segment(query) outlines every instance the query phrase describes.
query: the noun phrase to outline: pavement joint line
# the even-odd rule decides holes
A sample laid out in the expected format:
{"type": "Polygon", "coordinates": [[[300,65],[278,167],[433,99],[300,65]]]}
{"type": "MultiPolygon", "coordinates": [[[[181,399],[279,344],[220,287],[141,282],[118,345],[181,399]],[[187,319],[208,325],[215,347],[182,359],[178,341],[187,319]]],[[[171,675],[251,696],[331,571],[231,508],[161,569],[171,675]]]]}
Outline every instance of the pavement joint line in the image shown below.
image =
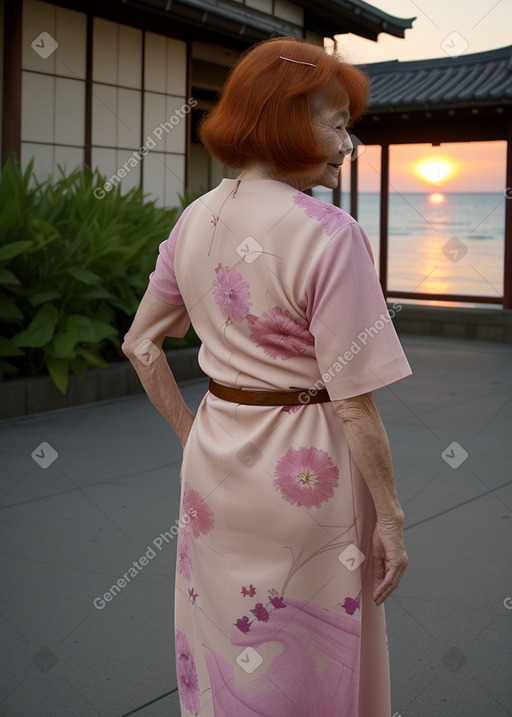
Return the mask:
{"type": "Polygon", "coordinates": [[[438,638],[433,635],[422,623],[422,622],[415,617],[409,610],[403,606],[398,598],[391,594],[387,599],[391,599],[398,604],[401,609],[414,620],[419,627],[423,630],[437,643],[439,643],[438,638]]]}
{"type": "Polygon", "coordinates": [[[485,632],[490,625],[499,617],[499,615],[495,615],[487,624],[483,629],[472,638],[470,642],[472,642],[484,632],[485,632]]]}
{"type": "MultiPolygon", "coordinates": [[[[79,491],[81,490],[77,487],[29,499],[5,505],[0,505],[0,510],[3,510],[59,496],[79,491]]],[[[181,465],[181,460],[170,464],[168,463],[149,469],[143,471],[139,471],[122,476],[119,480],[137,476],[143,476],[156,470],[160,470],[177,464],[181,465]]],[[[84,488],[91,488],[103,485],[110,485],[114,486],[119,485],[127,485],[130,487],[136,488],[138,487],[131,484],[117,483],[115,478],[108,481],[100,481],[88,484],[84,488]]],[[[5,499],[3,497],[0,502],[5,499]]],[[[8,493],[12,490],[11,488],[8,493]]]]}
{"type": "Polygon", "coordinates": [[[505,402],[505,403],[493,416],[492,418],[491,418],[473,435],[471,440],[475,438],[483,429],[497,417],[502,410],[504,410],[512,400],[512,397],[505,402]]]}
{"type": "Polygon", "coordinates": [[[481,684],[477,678],[472,674],[471,677],[487,695],[489,695],[496,703],[498,705],[504,710],[505,714],[506,717],[510,717],[511,712],[506,709],[496,697],[495,695],[488,690],[485,686],[481,684]]]}
{"type": "Polygon", "coordinates": [[[421,695],[422,694],[429,688],[437,678],[437,676],[436,676],[418,693],[417,693],[413,699],[407,703],[407,707],[413,704],[421,695]]]}
{"type": "MultiPolygon", "coordinates": [[[[29,558],[25,556],[16,555],[3,552],[5,553],[0,553],[1,556],[17,560],[43,565],[47,565],[66,570],[72,570],[77,572],[93,574],[112,579],[111,573],[96,570],[92,570],[88,568],[79,568],[75,566],[67,565],[29,558]]],[[[159,586],[153,581],[145,580],[143,577],[137,580],[137,583],[146,583],[154,589],[158,589],[159,586]]],[[[165,573],[160,572],[156,574],[169,579],[165,573]]],[[[120,574],[116,573],[114,579],[114,580],[118,578],[120,574]]],[[[0,615],[8,622],[1,612],[0,615]]]]}
{"type": "Polygon", "coordinates": [[[173,694],[178,692],[178,687],[175,688],[147,702],[128,712],[124,713],[121,717],[129,717],[144,709],[167,697],[173,694]]]}
{"type": "Polygon", "coordinates": [[[503,484],[471,498],[444,510],[404,527],[404,532],[455,510],[461,507],[495,492],[512,484],[512,479],[503,484]]]}
{"type": "Polygon", "coordinates": [[[495,494],[495,490],[489,487],[489,486],[476,472],[472,470],[473,475],[476,477],[483,486],[491,491],[495,497],[506,509],[512,513],[512,508],[499,497],[499,496],[495,494]]]}
{"type": "Polygon", "coordinates": [[[64,675],[61,675],[61,679],[65,681],[97,714],[101,717],[104,717],[103,713],[99,712],[84,696],[64,675]]]}

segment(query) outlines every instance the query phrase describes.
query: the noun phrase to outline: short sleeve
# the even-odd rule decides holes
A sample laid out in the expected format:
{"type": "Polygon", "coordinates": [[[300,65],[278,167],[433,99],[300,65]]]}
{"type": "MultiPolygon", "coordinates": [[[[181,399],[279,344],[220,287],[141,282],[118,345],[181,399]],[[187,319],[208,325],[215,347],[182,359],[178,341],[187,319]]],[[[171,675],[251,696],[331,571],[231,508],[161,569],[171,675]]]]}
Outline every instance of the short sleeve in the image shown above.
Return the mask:
{"type": "Polygon", "coordinates": [[[305,289],[307,305],[306,313],[315,342],[315,352],[323,383],[328,390],[331,400],[349,398],[370,392],[404,378],[412,373],[391,320],[398,309],[388,309],[375,270],[369,241],[361,226],[356,222],[351,222],[335,234],[317,258],[307,276],[305,289]]]}
{"type": "Polygon", "coordinates": [[[190,208],[189,206],[182,214],[167,240],[160,244],[155,269],[150,275],[147,293],[169,306],[169,314],[167,318],[166,336],[182,338],[186,333],[190,325],[190,319],[178,286],[174,270],[174,259],[176,243],[185,218],[190,208]]]}
{"type": "Polygon", "coordinates": [[[190,209],[190,205],[185,210],[172,230],[168,239],[162,242],[159,247],[159,253],[154,271],[151,273],[147,290],[149,294],[165,303],[173,305],[182,305],[184,302],[179,289],[174,270],[174,259],[176,243],[186,217],[190,209]]]}

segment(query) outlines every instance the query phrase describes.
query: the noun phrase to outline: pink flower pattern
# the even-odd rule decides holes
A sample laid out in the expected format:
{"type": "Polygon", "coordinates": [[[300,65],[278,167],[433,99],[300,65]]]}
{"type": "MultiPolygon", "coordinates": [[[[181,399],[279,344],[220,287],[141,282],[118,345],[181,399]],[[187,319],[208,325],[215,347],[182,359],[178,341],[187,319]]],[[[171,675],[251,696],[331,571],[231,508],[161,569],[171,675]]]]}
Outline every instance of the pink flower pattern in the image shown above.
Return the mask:
{"type": "Polygon", "coordinates": [[[255,608],[250,610],[255,616],[257,620],[265,622],[269,620],[269,613],[260,601],[255,606],[255,608]]]}
{"type": "Polygon", "coordinates": [[[345,610],[347,614],[352,616],[359,607],[359,601],[350,597],[346,597],[342,606],[345,610]]]}
{"type": "Polygon", "coordinates": [[[182,529],[178,535],[177,556],[177,571],[185,580],[190,581],[193,572],[193,568],[190,550],[190,539],[188,533],[182,529]]]}
{"type": "Polygon", "coordinates": [[[333,234],[352,220],[352,217],[339,208],[318,199],[309,196],[299,191],[294,197],[294,203],[299,207],[304,210],[308,217],[316,219],[324,225],[325,233],[329,236],[333,234]]]}
{"type": "MultiPolygon", "coordinates": [[[[274,588],[268,591],[269,597],[269,601],[265,607],[262,602],[257,602],[254,607],[254,608],[249,611],[255,616],[250,622],[248,616],[244,615],[233,624],[241,632],[245,634],[249,633],[250,627],[255,621],[264,622],[268,622],[268,621],[272,611],[287,607],[283,601],[283,597],[279,595],[277,591],[274,588]],[[268,609],[271,605],[273,609],[268,609]]],[[[251,597],[255,594],[256,590],[251,583],[254,592],[252,593],[251,597]]],[[[247,588],[242,588],[243,592],[247,588]]],[[[246,594],[247,593],[243,593],[245,598],[246,594]]]]}
{"type": "Polygon", "coordinates": [[[280,491],[283,498],[292,504],[309,508],[313,506],[320,507],[321,503],[326,501],[334,495],[334,488],[338,486],[339,480],[338,470],[327,452],[319,448],[302,446],[297,449],[290,447],[276,465],[273,484],[276,489],[280,491]]]}
{"type": "Polygon", "coordinates": [[[180,700],[184,707],[189,710],[192,714],[197,715],[200,709],[200,696],[198,679],[194,657],[187,638],[185,634],[179,630],[176,630],[175,637],[176,663],[177,677],[180,700]]]}
{"type": "Polygon", "coordinates": [[[217,275],[213,282],[213,294],[216,302],[221,311],[229,317],[234,322],[239,322],[246,318],[251,304],[250,297],[250,291],[248,283],[244,281],[242,275],[237,271],[229,267],[222,267],[217,269],[217,275]]]}
{"type": "Polygon", "coordinates": [[[244,597],[247,596],[252,597],[256,594],[256,590],[252,584],[250,584],[249,588],[242,586],[241,593],[244,597]]]}
{"type": "Polygon", "coordinates": [[[210,533],[214,526],[214,521],[213,514],[209,507],[203,499],[198,490],[191,487],[189,483],[185,481],[183,492],[183,513],[190,515],[190,521],[182,528],[182,532],[190,529],[196,539],[201,534],[206,534],[210,533]]]}
{"type": "Polygon", "coordinates": [[[276,306],[259,317],[250,314],[246,315],[250,329],[250,337],[269,356],[274,359],[278,357],[284,360],[302,353],[309,347],[314,346],[314,338],[310,332],[307,321],[298,316],[294,316],[286,309],[276,306]]]}

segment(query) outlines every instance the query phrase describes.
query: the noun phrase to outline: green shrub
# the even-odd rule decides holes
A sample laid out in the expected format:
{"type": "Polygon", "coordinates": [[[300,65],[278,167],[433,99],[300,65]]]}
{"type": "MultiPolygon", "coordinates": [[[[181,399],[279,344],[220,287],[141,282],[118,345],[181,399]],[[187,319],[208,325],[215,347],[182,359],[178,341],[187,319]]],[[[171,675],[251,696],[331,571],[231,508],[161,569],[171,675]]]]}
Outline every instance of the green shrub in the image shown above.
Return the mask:
{"type": "MultiPolygon", "coordinates": [[[[82,379],[88,367],[104,366],[122,356],[120,346],[148,283],[148,276],[154,268],[159,243],[167,237],[181,212],[176,208],[168,210],[155,207],[154,202],[145,201],[141,188],[134,188],[122,196],[118,186],[99,200],[93,190],[104,185],[106,178],[88,168],[78,169],[67,176],[60,170],[60,178],[39,183],[32,178],[33,161],[22,174],[17,162],[9,159],[0,175],[0,378],[17,375],[27,376],[48,372],[62,394],[67,390],[69,371],[82,379]]],[[[174,341],[175,346],[198,344],[198,339],[191,329],[184,339],[174,341]]],[[[167,340],[166,348],[174,342],[167,340]]]]}

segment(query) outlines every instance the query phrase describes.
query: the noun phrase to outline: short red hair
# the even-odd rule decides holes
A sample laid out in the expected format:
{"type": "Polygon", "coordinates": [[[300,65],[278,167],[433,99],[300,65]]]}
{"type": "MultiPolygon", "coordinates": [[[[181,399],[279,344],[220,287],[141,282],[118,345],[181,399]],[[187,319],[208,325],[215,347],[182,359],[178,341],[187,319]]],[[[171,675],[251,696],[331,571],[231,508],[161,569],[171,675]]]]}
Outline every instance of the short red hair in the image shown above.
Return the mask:
{"type": "Polygon", "coordinates": [[[302,172],[329,159],[316,143],[311,123],[309,103],[311,94],[324,90],[329,105],[338,110],[348,101],[351,125],[364,111],[368,100],[368,81],[366,75],[355,67],[326,52],[322,46],[294,38],[274,38],[255,45],[244,53],[229,75],[219,102],[202,120],[199,129],[200,138],[210,153],[224,164],[239,169],[249,161],[266,162],[282,173],[289,174],[302,172]],[[311,63],[317,67],[283,60],[280,55],[304,63],[311,63]]]}

